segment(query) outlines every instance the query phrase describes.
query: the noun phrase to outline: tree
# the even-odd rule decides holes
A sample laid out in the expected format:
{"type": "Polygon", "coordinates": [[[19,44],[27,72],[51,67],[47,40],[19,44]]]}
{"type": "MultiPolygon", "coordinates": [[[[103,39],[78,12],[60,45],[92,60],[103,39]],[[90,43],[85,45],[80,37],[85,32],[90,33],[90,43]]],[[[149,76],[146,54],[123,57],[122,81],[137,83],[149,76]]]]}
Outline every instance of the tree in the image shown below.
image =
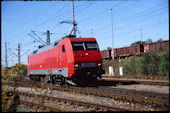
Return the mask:
{"type": "Polygon", "coordinates": [[[107,50],[112,50],[112,48],[111,47],[107,47],[107,50]]]}
{"type": "Polygon", "coordinates": [[[132,42],[131,47],[133,45],[142,44],[146,43],[146,41],[140,42],[142,41],[138,41],[133,43],[132,42]]]}
{"type": "Polygon", "coordinates": [[[147,39],[146,43],[152,43],[153,42],[152,39],[147,39]]]}
{"type": "Polygon", "coordinates": [[[162,41],[164,40],[161,38],[160,37],[157,41],[157,42],[162,41]]]}

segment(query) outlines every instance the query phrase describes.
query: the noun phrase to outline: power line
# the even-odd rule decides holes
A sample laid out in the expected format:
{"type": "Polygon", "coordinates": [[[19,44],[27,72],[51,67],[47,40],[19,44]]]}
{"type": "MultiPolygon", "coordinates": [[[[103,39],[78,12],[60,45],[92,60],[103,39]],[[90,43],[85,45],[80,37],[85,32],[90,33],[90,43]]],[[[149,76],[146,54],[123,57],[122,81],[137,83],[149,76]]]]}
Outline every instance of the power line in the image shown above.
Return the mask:
{"type": "Polygon", "coordinates": [[[36,20],[38,16],[44,14],[46,13],[44,12],[46,12],[51,8],[55,6],[55,5],[59,3],[57,2],[51,5],[51,6],[44,10],[40,13],[34,17],[23,24],[20,25],[14,29],[4,35],[6,36],[17,30],[17,29],[22,27],[26,24],[30,23],[31,22],[36,18],[36,20]]]}
{"type": "MultiPolygon", "coordinates": [[[[15,36],[13,37],[15,38],[7,39],[6,41],[12,40],[16,38],[22,34],[23,34],[31,30],[32,29],[37,28],[35,27],[43,25],[49,22],[54,19],[56,19],[56,17],[60,17],[60,16],[64,15],[70,11],[71,10],[68,10],[63,13],[54,17],[47,20],[38,25],[35,26],[30,29],[23,32],[15,36]]],[[[59,12],[64,9],[65,9],[66,5],[64,7],[63,6],[59,12]]],[[[80,5],[76,7],[75,8],[75,9],[83,5],[82,3],[81,5],[80,5]]],[[[68,2],[67,6],[69,4],[68,2]]]]}
{"type": "Polygon", "coordinates": [[[80,11],[75,14],[77,15],[79,14],[86,9],[91,6],[95,3],[96,3],[96,1],[92,3],[91,3],[87,6],[81,10],[78,10],[80,11]]]}
{"type": "Polygon", "coordinates": [[[21,54],[21,58],[23,56],[30,51],[30,49],[22,55],[21,54]]]}
{"type": "MultiPolygon", "coordinates": [[[[115,24],[119,24],[119,23],[122,23],[122,21],[127,22],[128,21],[129,22],[129,20],[131,21],[131,20],[136,19],[137,17],[139,17],[146,15],[156,12],[167,7],[164,7],[146,14],[141,15],[143,13],[147,12],[148,11],[158,7],[158,6],[162,5],[167,2],[167,1],[160,4],[156,5],[151,8],[149,8],[149,9],[139,12],[131,16],[124,18],[121,20],[117,22],[115,22],[115,24]],[[136,15],[137,17],[135,17],[136,15]],[[141,15],[141,16],[140,16],[141,15]],[[127,19],[127,20],[126,19],[127,19]],[[126,20],[126,21],[125,20],[126,20]]],[[[106,25],[100,27],[101,28],[101,30],[98,30],[96,32],[103,30],[104,28],[103,28],[104,26],[108,26],[108,27],[105,27],[105,28],[109,28],[109,26],[110,24],[106,24],[106,25]]],[[[91,23],[92,23],[97,20],[99,20],[99,19],[103,19],[103,18],[98,18],[93,21],[90,22],[90,23],[86,24],[87,25],[91,23]]],[[[117,10],[113,12],[116,12],[119,11],[120,9],[117,10]]],[[[96,29],[98,29],[97,27],[96,29]]],[[[107,17],[105,16],[105,17],[107,17]]],[[[131,4],[130,4],[131,5],[131,4]]],[[[126,7],[126,6],[125,6],[126,7]]]]}
{"type": "MultiPolygon", "coordinates": [[[[56,17],[58,18],[65,15],[68,13],[69,13],[70,9],[61,14],[49,19],[40,24],[39,25],[39,26],[47,23],[53,20],[54,19],[56,19],[56,17]]],[[[74,8],[76,9],[81,6],[84,4],[82,4],[76,7],[74,8]]],[[[61,10],[65,9],[65,6],[61,9],[61,10]]],[[[60,19],[58,19],[58,20],[59,20],[60,19]]]]}
{"type": "MultiPolygon", "coordinates": [[[[159,25],[170,21],[163,21],[163,22],[149,25],[145,26],[141,28],[142,30],[148,28],[153,27],[157,25],[159,25]]],[[[131,33],[135,31],[139,31],[139,28],[132,30],[128,32],[119,34],[118,36],[121,36],[126,34],[131,33]]],[[[98,39],[103,41],[106,40],[110,39],[105,37],[103,38],[98,39]]],[[[108,31],[107,30],[107,32],[108,32],[108,31]]]]}
{"type": "Polygon", "coordinates": [[[107,11],[111,8],[118,6],[127,1],[124,1],[120,3],[112,6],[111,7],[104,10],[94,15],[89,17],[82,20],[80,21],[84,21],[83,22],[88,20],[102,13],[107,11]]]}
{"type": "Polygon", "coordinates": [[[32,36],[33,35],[27,34],[38,42],[44,45],[45,45],[45,44],[38,40],[34,37],[32,36]]]}
{"type": "MultiPolygon", "coordinates": [[[[107,13],[106,16],[102,15],[100,15],[102,16],[95,19],[87,24],[85,25],[88,25],[92,23],[97,21],[98,20],[105,19],[108,15],[109,16],[111,15],[107,13]],[[103,18],[104,16],[105,18],[103,18]]],[[[116,12],[117,12],[124,8],[133,4],[135,3],[130,3],[132,4],[129,4],[116,10],[113,11],[116,12]]],[[[115,5],[114,9],[116,7],[115,5]]],[[[118,6],[120,5],[119,3],[118,6]]],[[[111,24],[106,24],[109,25],[111,24]]],[[[111,6],[110,8],[112,8],[111,6]]],[[[122,3],[121,2],[121,4],[122,4],[122,3]]],[[[109,9],[108,8],[108,10],[109,10],[109,9]]]]}
{"type": "Polygon", "coordinates": [[[46,45],[46,41],[45,43],[34,31],[31,31],[34,35],[38,37],[41,42],[45,45],[46,45]]]}
{"type": "MultiPolygon", "coordinates": [[[[16,38],[22,34],[23,34],[37,27],[37,25],[33,26],[35,27],[30,28],[30,29],[25,31],[18,34],[12,38],[5,40],[7,41],[12,40],[16,38]]],[[[42,25],[47,22],[50,20],[48,20],[44,22],[38,25],[38,26],[42,25]]],[[[64,7],[60,10],[64,9],[65,5],[64,7]]],[[[55,16],[56,17],[52,19],[54,19],[57,17],[55,16]]],[[[67,11],[69,11],[68,9],[67,11]]],[[[68,5],[68,4],[67,3],[67,5],[68,5]]],[[[64,12],[64,14],[65,14],[65,13],[64,12]]]]}
{"type": "MultiPolygon", "coordinates": [[[[152,11],[153,12],[147,13],[146,15],[142,15],[131,19],[129,19],[125,21],[124,22],[128,22],[136,19],[144,20],[144,18],[140,18],[146,16],[146,15],[154,13],[160,10],[163,9],[163,8],[160,9],[155,11],[152,11]]],[[[105,25],[106,27],[103,28],[103,26],[99,28],[101,28],[101,30],[98,30],[96,32],[102,31],[103,29],[109,29],[110,27],[109,26],[110,24],[105,25]]],[[[160,12],[156,14],[149,17],[145,17],[145,18],[150,19],[157,15],[161,13],[165,13],[167,10],[166,11],[160,12]]],[[[120,22],[121,20],[114,24],[118,24],[121,23],[122,24],[123,22],[120,22]]],[[[118,28],[116,28],[116,30],[122,28],[122,27],[118,27],[118,28]]],[[[126,26],[124,24],[123,28],[128,26],[127,25],[126,26]]],[[[165,6],[164,8],[166,8],[165,6]]],[[[124,20],[123,18],[122,20],[124,20]]],[[[134,23],[133,25],[135,25],[134,23]]],[[[107,30],[110,31],[110,30],[107,30]]],[[[136,16],[134,15],[134,16],[136,16]]],[[[134,17],[132,16],[132,17],[134,17]]],[[[142,12],[141,13],[142,13],[142,12]]],[[[126,18],[125,18],[126,19],[126,18]]],[[[146,19],[145,19],[146,20],[146,19]]],[[[139,21],[139,20],[138,20],[139,21]]],[[[136,23],[137,24],[137,23],[136,23]]]]}
{"type": "MultiPolygon", "coordinates": [[[[133,16],[129,17],[131,18],[127,20],[125,19],[129,18],[128,16],[127,18],[120,20],[120,21],[115,24],[117,24],[129,21],[129,20],[133,20],[139,17],[145,16],[156,12],[168,7],[167,5],[166,7],[164,7],[154,11],[148,13],[135,17],[136,15],[135,13],[133,18],[133,16]]],[[[145,11],[144,10],[144,12],[145,12],[145,11]]],[[[138,13],[137,12],[137,14],[138,14],[138,13]]],[[[141,14],[141,13],[140,12],[140,14],[141,14]]]]}
{"type": "MultiPolygon", "coordinates": [[[[137,24],[137,22],[137,21],[144,20],[148,20],[155,17],[156,16],[160,15],[160,13],[158,13],[153,15],[152,15],[148,17],[140,18],[136,18],[134,19],[138,19],[140,20],[135,21],[136,23],[135,24],[132,25],[135,25],[137,24]]],[[[117,27],[116,30],[124,27],[124,28],[127,27],[129,27],[127,26],[132,24],[133,23],[129,23],[121,27],[117,27]]],[[[168,10],[161,12],[162,14],[168,11],[168,10]]],[[[128,22],[131,21],[130,19],[128,22]]],[[[134,23],[134,20],[133,22],[134,23]]]]}
{"type": "Polygon", "coordinates": [[[18,50],[18,54],[15,54],[15,52],[13,52],[9,47],[8,50],[11,54],[16,56],[17,58],[18,56],[18,64],[21,64],[21,57],[23,56],[30,51],[30,49],[23,54],[21,56],[21,44],[18,44],[18,49],[15,50],[18,50]]]}
{"type": "MultiPolygon", "coordinates": [[[[81,11],[81,10],[80,9],[80,11],[81,11]]],[[[67,15],[66,14],[66,16],[67,16],[67,15]]],[[[96,30],[96,29],[95,28],[95,30],[96,30]]],[[[14,38],[15,38],[15,37],[14,36],[14,38]]],[[[12,39],[13,39],[13,38],[12,37],[12,39]]]]}

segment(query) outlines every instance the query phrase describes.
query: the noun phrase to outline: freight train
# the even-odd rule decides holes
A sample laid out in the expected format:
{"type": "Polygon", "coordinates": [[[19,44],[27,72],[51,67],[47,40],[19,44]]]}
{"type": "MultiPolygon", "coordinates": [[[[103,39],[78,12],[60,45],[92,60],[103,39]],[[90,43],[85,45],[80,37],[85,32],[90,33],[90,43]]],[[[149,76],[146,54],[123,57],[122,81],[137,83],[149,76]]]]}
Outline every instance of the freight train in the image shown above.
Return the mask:
{"type": "MultiPolygon", "coordinates": [[[[114,58],[123,58],[135,55],[139,55],[143,53],[144,52],[148,52],[152,50],[155,51],[161,50],[161,49],[169,47],[169,40],[164,40],[166,41],[161,41],[149,43],[139,44],[131,46],[119,48],[115,48],[114,51],[114,58]]],[[[105,59],[111,59],[112,57],[112,51],[110,50],[102,50],[101,52],[100,50],[102,58],[105,59]]]]}
{"type": "Polygon", "coordinates": [[[51,72],[49,79],[58,84],[64,84],[68,83],[73,85],[78,84],[85,84],[89,82],[90,80],[94,81],[104,73],[104,71],[102,67],[102,59],[99,48],[97,42],[95,38],[75,38],[70,36],[66,36],[59,41],[45,46],[34,51],[30,53],[28,57],[28,61],[27,72],[30,78],[30,79],[38,81],[42,78],[44,79],[48,72],[51,72]]]}

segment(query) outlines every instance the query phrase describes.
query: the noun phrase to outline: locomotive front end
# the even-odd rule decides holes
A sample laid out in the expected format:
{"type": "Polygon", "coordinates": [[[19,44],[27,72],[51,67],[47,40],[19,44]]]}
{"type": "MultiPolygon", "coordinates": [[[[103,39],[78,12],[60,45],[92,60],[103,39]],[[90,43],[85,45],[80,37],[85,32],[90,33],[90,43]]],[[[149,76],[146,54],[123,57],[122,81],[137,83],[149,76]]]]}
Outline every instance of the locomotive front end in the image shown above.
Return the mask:
{"type": "Polygon", "coordinates": [[[72,49],[73,49],[74,61],[75,65],[74,67],[75,73],[71,77],[76,83],[91,82],[97,81],[97,78],[101,78],[101,75],[104,74],[104,70],[102,68],[102,60],[98,45],[95,39],[96,38],[86,38],[88,39],[84,39],[71,41],[72,49]]]}

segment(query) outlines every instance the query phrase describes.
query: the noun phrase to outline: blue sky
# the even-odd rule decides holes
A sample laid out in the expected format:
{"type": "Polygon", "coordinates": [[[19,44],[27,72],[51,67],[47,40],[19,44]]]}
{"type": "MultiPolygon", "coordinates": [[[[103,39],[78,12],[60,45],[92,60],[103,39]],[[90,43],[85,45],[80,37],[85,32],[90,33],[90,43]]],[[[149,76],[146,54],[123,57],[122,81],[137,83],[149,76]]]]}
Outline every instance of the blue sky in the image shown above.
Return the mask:
{"type": "MultiPolygon", "coordinates": [[[[133,42],[141,40],[141,30],[142,32],[142,41],[146,41],[148,39],[152,39],[154,42],[161,38],[164,40],[169,40],[169,5],[168,0],[112,0],[110,1],[74,1],[75,20],[78,24],[77,37],[83,37],[87,38],[92,36],[96,38],[100,48],[100,50],[106,49],[108,47],[112,47],[112,40],[111,17],[111,13],[110,8],[112,8],[113,26],[114,48],[128,46],[133,42]]],[[[19,61],[15,54],[18,54],[17,50],[18,44],[21,44],[21,61],[22,63],[26,63],[28,54],[32,51],[35,50],[40,43],[38,42],[34,42],[34,39],[27,34],[31,34],[33,37],[38,38],[31,33],[31,31],[36,31],[34,32],[46,42],[46,35],[43,34],[48,30],[53,34],[50,35],[51,43],[61,38],[70,33],[72,29],[72,25],[64,23],[62,24],[58,24],[62,21],[68,20],[72,21],[72,1],[26,1],[28,2],[20,1],[2,1],[1,4],[1,64],[5,66],[5,42],[8,42],[7,46],[8,50],[8,65],[10,66],[14,65],[19,61]],[[30,51],[26,53],[29,49],[30,51]],[[10,52],[13,51],[14,53],[10,52]]]]}

